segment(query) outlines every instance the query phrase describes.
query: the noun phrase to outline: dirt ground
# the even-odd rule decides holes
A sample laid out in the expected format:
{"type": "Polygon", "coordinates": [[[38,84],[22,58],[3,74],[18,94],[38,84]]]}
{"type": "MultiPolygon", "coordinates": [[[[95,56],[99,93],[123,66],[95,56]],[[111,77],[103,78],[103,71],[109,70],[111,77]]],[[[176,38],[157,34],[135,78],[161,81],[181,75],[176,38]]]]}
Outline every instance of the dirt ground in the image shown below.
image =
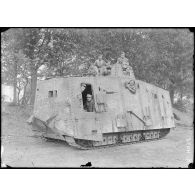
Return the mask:
{"type": "Polygon", "coordinates": [[[2,158],[3,163],[13,167],[77,167],[88,162],[92,162],[92,167],[141,167],[145,168],[150,167],[188,167],[188,164],[192,162],[193,158],[193,135],[194,129],[192,126],[192,115],[191,117],[186,114],[175,111],[181,119],[177,124],[175,129],[170,132],[164,139],[147,143],[141,143],[122,146],[118,146],[104,149],[88,150],[80,150],[69,147],[66,143],[45,141],[39,138],[33,137],[33,133],[28,125],[26,121],[30,115],[28,110],[17,107],[12,107],[4,106],[1,119],[2,121],[1,136],[1,144],[4,148],[4,152],[2,158]],[[182,119],[186,119],[183,122],[182,119]]]}

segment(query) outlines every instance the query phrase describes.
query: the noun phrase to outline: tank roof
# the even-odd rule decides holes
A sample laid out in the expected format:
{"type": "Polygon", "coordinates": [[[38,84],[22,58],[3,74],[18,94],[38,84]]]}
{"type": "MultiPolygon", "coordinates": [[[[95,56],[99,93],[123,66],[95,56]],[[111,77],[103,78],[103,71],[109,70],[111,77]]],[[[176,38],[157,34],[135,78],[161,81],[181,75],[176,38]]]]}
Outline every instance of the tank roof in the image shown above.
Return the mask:
{"type": "Polygon", "coordinates": [[[104,75],[95,76],[84,74],[82,75],[74,75],[62,76],[48,77],[43,80],[57,79],[60,78],[58,79],[63,78],[69,78],[82,77],[87,78],[88,77],[92,78],[90,77],[94,77],[99,78],[97,77],[101,78],[106,77],[104,78],[115,77],[127,77],[131,78],[131,76],[126,75],[120,76],[110,75],[102,76],[104,75]]]}

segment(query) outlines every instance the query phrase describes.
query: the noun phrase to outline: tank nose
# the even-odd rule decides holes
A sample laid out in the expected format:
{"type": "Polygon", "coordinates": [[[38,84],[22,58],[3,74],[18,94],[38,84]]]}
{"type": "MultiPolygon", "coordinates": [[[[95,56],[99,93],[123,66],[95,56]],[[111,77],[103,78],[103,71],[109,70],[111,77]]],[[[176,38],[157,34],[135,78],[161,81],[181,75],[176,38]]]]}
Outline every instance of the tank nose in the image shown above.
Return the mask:
{"type": "Polygon", "coordinates": [[[33,123],[34,119],[34,115],[31,115],[29,119],[26,121],[29,125],[33,123]]]}

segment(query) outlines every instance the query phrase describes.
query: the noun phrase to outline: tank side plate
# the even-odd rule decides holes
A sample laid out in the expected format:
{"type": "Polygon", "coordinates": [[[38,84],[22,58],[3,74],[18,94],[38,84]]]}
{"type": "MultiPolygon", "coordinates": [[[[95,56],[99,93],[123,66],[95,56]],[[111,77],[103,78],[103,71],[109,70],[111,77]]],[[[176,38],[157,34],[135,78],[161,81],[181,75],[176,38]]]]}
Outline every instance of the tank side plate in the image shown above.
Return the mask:
{"type": "Polygon", "coordinates": [[[87,140],[83,140],[75,139],[75,141],[76,143],[84,148],[88,149],[92,149],[106,147],[110,147],[120,145],[133,144],[135,143],[146,142],[161,139],[165,137],[170,131],[170,129],[166,128],[168,129],[161,129],[145,130],[126,132],[108,133],[103,134],[103,141],[101,142],[91,141],[87,140]]]}

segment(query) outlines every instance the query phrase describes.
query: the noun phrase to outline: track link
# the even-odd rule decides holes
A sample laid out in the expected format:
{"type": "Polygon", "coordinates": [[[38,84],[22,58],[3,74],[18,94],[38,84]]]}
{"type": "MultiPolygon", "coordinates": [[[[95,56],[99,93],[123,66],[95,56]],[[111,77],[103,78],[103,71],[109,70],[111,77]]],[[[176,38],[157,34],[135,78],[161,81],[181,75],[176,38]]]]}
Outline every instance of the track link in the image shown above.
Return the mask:
{"type": "MultiPolygon", "coordinates": [[[[155,130],[141,130],[139,131],[125,132],[109,133],[103,134],[103,141],[101,142],[92,141],[88,140],[76,139],[72,137],[66,136],[62,136],[64,137],[63,141],[65,141],[71,147],[83,150],[99,149],[112,147],[121,146],[139,143],[154,141],[163,139],[170,131],[170,129],[157,129],[155,130]]],[[[44,137],[48,140],[58,141],[56,139],[44,137]]]]}
{"type": "Polygon", "coordinates": [[[158,129],[154,130],[149,130],[135,131],[129,132],[111,133],[103,134],[103,140],[105,140],[107,141],[99,142],[84,140],[75,139],[75,142],[78,144],[76,145],[82,146],[82,149],[96,149],[107,148],[111,147],[127,145],[139,143],[146,142],[154,141],[163,139],[170,131],[170,129],[158,129]]]}

